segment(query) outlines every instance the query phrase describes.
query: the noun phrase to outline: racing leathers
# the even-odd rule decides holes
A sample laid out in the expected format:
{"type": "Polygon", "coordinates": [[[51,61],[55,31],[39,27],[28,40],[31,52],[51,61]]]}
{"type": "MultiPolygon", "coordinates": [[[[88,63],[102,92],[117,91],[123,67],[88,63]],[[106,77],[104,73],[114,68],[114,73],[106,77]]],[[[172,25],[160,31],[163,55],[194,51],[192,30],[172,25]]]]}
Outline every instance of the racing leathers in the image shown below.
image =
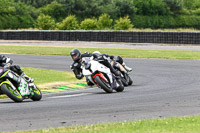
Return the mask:
{"type": "Polygon", "coordinates": [[[13,65],[13,60],[10,59],[10,58],[3,55],[0,55],[0,66],[5,68],[8,69],[9,69],[16,73],[20,76],[24,77],[26,81],[31,82],[33,82],[33,79],[29,77],[21,70],[20,66],[16,65],[13,65]]]}

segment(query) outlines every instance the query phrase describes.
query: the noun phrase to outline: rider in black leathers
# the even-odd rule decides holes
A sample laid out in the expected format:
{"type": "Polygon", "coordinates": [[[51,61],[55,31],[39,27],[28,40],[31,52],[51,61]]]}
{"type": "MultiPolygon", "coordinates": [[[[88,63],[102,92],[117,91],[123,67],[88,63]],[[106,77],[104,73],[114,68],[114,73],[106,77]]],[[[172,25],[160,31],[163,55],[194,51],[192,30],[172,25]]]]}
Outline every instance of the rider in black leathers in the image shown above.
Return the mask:
{"type": "MultiPolygon", "coordinates": [[[[92,57],[92,56],[102,64],[109,68],[110,68],[111,71],[114,75],[119,76],[119,74],[113,67],[107,58],[108,57],[112,59],[113,57],[114,59],[114,56],[110,56],[106,54],[93,53],[89,53],[87,52],[83,54],[81,54],[80,50],[76,49],[72,49],[74,50],[71,50],[70,54],[74,62],[73,63],[71,66],[71,68],[75,75],[77,79],[82,79],[83,77],[81,66],[81,59],[84,57],[92,57]]],[[[92,85],[94,85],[90,82],[88,82],[90,81],[86,79],[87,83],[89,86],[92,85]]]]}
{"type": "Polygon", "coordinates": [[[16,65],[11,65],[13,64],[13,60],[10,59],[10,58],[3,55],[0,55],[0,67],[5,67],[3,68],[9,69],[16,73],[20,76],[24,77],[27,82],[33,82],[34,81],[33,78],[29,77],[21,70],[20,66],[16,65]]]}
{"type": "Polygon", "coordinates": [[[108,55],[106,54],[102,54],[98,51],[96,51],[92,53],[94,54],[99,58],[103,58],[107,60],[108,60],[108,61],[113,67],[114,68],[118,70],[124,75],[125,79],[127,78],[127,72],[133,71],[131,70],[133,69],[127,66],[126,65],[122,58],[123,57],[117,56],[117,58],[116,58],[113,56],[108,55]]]}

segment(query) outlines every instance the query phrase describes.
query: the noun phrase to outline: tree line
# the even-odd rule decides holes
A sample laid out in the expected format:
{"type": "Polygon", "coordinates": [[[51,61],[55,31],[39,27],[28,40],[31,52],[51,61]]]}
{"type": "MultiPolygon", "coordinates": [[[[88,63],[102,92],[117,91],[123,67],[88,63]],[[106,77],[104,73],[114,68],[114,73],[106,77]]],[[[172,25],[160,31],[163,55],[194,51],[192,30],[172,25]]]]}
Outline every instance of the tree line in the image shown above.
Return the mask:
{"type": "Polygon", "coordinates": [[[103,30],[107,29],[110,30],[114,29],[119,30],[125,30],[129,29],[133,27],[138,28],[200,28],[200,0],[0,0],[0,29],[12,29],[31,28],[35,28],[47,30],[77,30],[81,29],[86,30],[103,30]]]}

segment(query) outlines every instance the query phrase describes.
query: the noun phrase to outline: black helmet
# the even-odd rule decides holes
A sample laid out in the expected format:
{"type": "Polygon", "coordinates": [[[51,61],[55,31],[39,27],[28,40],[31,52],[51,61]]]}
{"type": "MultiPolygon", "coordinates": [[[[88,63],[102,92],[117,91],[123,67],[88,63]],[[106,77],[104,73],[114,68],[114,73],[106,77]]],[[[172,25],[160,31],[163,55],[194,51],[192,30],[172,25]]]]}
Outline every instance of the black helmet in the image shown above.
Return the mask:
{"type": "Polygon", "coordinates": [[[74,61],[79,61],[81,58],[81,53],[79,49],[72,49],[70,53],[71,56],[74,61]]]}

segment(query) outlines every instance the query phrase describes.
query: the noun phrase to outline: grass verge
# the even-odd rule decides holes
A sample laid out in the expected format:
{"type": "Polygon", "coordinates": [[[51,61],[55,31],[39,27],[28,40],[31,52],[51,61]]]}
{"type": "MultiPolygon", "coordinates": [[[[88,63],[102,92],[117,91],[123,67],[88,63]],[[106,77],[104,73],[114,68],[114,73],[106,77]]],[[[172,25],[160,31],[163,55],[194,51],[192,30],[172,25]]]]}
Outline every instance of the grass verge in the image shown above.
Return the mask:
{"type": "Polygon", "coordinates": [[[40,69],[32,68],[22,68],[22,69],[28,76],[33,77],[36,84],[39,85],[47,83],[58,82],[72,82],[77,81],[77,80],[72,72],[57,71],[53,70],[40,69]]]}
{"type": "Polygon", "coordinates": [[[186,117],[181,117],[167,118],[161,119],[143,120],[126,122],[106,123],[99,124],[93,125],[79,126],[67,127],[63,128],[47,129],[29,131],[11,132],[14,133],[47,133],[45,132],[52,133],[199,133],[200,131],[200,116],[190,116],[186,117]]]}
{"type": "MultiPolygon", "coordinates": [[[[196,51],[178,50],[156,50],[136,49],[132,49],[112,48],[88,48],[78,47],[82,52],[82,53],[87,51],[88,52],[93,52],[97,50],[98,50],[102,53],[105,53],[110,55],[126,57],[139,58],[155,58],[174,59],[200,59],[200,51],[196,51]]],[[[17,46],[1,45],[0,48],[0,52],[3,53],[21,54],[25,54],[44,55],[52,55],[69,56],[70,52],[74,47],[64,47],[44,46],[17,46]]]]}

